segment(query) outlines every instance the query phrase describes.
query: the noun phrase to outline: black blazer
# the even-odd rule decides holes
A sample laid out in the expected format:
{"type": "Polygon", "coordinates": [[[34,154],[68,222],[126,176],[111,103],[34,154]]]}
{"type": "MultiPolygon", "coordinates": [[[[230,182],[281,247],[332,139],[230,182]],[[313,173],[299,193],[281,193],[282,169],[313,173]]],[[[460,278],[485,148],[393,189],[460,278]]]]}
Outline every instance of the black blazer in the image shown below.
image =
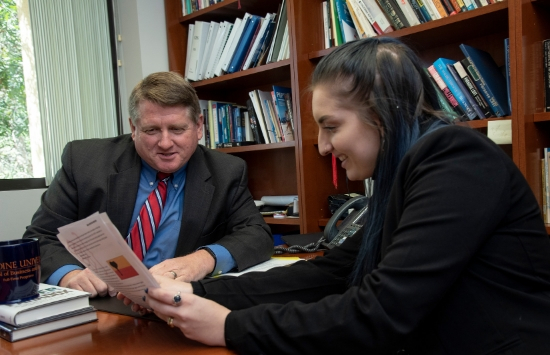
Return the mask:
{"type": "Polygon", "coordinates": [[[219,302],[233,309],[225,322],[226,342],[240,353],[307,354],[393,354],[404,349],[403,354],[550,354],[550,244],[536,199],[521,173],[501,148],[476,131],[458,126],[439,128],[421,138],[408,152],[399,167],[388,205],[382,239],[382,258],[376,270],[364,277],[359,287],[349,287],[347,282],[361,241],[361,235],[350,239],[324,257],[259,274],[244,275],[235,279],[223,278],[192,283],[195,293],[219,302]],[[238,297],[242,289],[247,297],[238,297]]]}
{"type": "MultiPolygon", "coordinates": [[[[63,246],[57,238],[58,227],[84,218],[96,212],[106,212],[123,237],[127,234],[138,190],[141,167],[141,161],[130,135],[123,135],[115,138],[81,140],[68,143],[62,155],[62,167],[42,197],[41,204],[24,234],[24,238],[37,237],[40,241],[42,281],[46,280],[57,268],[67,264],[81,265],[63,246]]],[[[248,187],[246,163],[240,158],[205,148],[199,145],[188,164],[182,221],[175,256],[181,256],[192,252],[197,248],[214,242],[223,246],[231,253],[240,269],[265,261],[272,255],[273,243],[270,230],[254,203],[248,187]]]]}

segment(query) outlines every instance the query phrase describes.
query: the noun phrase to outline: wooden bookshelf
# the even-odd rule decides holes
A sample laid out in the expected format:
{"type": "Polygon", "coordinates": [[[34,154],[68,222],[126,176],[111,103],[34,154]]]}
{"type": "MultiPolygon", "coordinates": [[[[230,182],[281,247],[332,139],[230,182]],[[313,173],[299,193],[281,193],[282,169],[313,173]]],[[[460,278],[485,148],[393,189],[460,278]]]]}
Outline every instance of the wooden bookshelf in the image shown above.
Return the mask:
{"type": "MultiPolygon", "coordinates": [[[[346,182],[344,170],[338,168],[338,188],[333,185],[330,157],[320,157],[317,146],[317,128],[311,113],[311,97],[307,90],[310,77],[318,60],[335,49],[323,49],[323,26],[321,0],[287,0],[291,56],[288,60],[232,74],[193,83],[201,99],[215,99],[243,104],[249,91],[253,89],[265,90],[272,85],[292,86],[296,142],[221,149],[226,153],[238,155],[248,162],[250,187],[255,200],[264,195],[295,194],[299,195],[300,219],[265,219],[274,229],[299,227],[301,233],[319,232],[330,216],[327,197],[332,194],[362,191],[362,182],[346,182]]],[[[541,205],[541,176],[539,160],[542,156],[542,149],[550,144],[550,113],[543,112],[542,40],[550,38],[550,0],[506,0],[474,10],[386,34],[401,39],[415,49],[427,65],[441,57],[458,60],[464,57],[458,45],[464,43],[490,52],[498,65],[504,65],[504,38],[510,38],[510,59],[512,115],[502,118],[512,120],[512,144],[504,148],[526,177],[541,205]]],[[[184,17],[181,16],[181,0],[165,0],[170,69],[183,73],[185,66],[185,51],[187,44],[187,26],[195,21],[233,20],[247,12],[263,16],[268,12],[276,12],[280,1],[253,0],[228,0],[184,17]]],[[[486,131],[488,120],[477,120],[464,123],[481,131],[486,131]]]]}

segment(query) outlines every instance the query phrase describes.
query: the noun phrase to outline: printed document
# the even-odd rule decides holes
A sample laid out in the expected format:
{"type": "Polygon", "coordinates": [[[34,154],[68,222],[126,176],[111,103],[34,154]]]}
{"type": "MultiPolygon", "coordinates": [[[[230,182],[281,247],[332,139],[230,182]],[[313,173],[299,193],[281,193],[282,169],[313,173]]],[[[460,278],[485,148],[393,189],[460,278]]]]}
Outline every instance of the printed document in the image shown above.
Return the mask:
{"type": "Polygon", "coordinates": [[[58,238],[70,253],[108,285],[124,295],[135,303],[145,307],[146,303],[142,300],[145,288],[159,287],[157,282],[147,268],[135,254],[110,220],[106,213],[97,212],[86,218],[59,228],[58,238]]]}

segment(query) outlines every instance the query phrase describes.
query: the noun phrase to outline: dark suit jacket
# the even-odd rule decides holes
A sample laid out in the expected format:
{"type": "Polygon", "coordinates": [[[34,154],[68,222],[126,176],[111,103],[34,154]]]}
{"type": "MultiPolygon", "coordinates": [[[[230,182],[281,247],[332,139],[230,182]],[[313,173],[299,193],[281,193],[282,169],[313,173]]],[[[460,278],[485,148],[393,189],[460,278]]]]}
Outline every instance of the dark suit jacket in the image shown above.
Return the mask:
{"type": "Polygon", "coordinates": [[[382,258],[376,270],[364,277],[360,286],[349,287],[347,283],[361,240],[361,235],[348,239],[341,247],[332,249],[327,256],[262,273],[244,275],[238,278],[223,278],[192,283],[195,293],[219,302],[233,309],[225,322],[226,341],[240,353],[307,354],[393,354],[404,348],[403,354],[550,354],[550,244],[536,199],[523,176],[502,149],[474,130],[455,126],[438,129],[420,139],[408,152],[399,167],[388,205],[382,239],[382,258]],[[246,297],[238,296],[245,291],[246,297]]]}
{"type": "MultiPolygon", "coordinates": [[[[114,138],[81,140],[68,143],[62,155],[62,167],[42,197],[41,203],[23,237],[40,239],[42,281],[46,279],[61,266],[68,264],[81,265],[63,246],[57,238],[58,227],[84,218],[98,211],[106,212],[123,237],[127,234],[135,203],[140,178],[141,160],[136,151],[130,135],[124,135],[114,138]]],[[[235,259],[240,270],[268,259],[273,253],[273,243],[269,228],[254,203],[248,187],[246,164],[242,159],[199,146],[188,162],[182,222],[175,256],[181,256],[192,252],[198,247],[215,242],[225,247],[235,259]]]]}

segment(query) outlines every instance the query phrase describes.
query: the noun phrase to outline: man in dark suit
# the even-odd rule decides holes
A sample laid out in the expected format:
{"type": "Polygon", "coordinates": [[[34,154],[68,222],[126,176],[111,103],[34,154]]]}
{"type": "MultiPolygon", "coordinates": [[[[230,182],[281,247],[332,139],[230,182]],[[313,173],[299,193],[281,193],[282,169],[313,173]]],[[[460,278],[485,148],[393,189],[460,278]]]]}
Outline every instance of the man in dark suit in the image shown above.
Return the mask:
{"type": "Polygon", "coordinates": [[[199,146],[203,133],[203,121],[197,96],[192,86],[177,73],[161,72],[149,75],[134,88],[129,100],[130,123],[132,134],[106,139],[91,139],[70,142],[65,148],[62,157],[63,165],[42,197],[41,204],[22,238],[39,238],[41,251],[42,282],[88,291],[94,296],[115,292],[81,264],[66,250],[57,237],[57,228],[84,218],[98,211],[106,213],[123,236],[128,236],[147,197],[158,185],[157,172],[172,174],[167,183],[167,195],[161,219],[152,243],[149,248],[143,250],[143,261],[153,274],[169,276],[184,281],[198,280],[212,273],[219,274],[235,268],[240,270],[266,260],[272,255],[273,243],[270,230],[255,205],[247,184],[247,167],[242,159],[199,146]]]}

